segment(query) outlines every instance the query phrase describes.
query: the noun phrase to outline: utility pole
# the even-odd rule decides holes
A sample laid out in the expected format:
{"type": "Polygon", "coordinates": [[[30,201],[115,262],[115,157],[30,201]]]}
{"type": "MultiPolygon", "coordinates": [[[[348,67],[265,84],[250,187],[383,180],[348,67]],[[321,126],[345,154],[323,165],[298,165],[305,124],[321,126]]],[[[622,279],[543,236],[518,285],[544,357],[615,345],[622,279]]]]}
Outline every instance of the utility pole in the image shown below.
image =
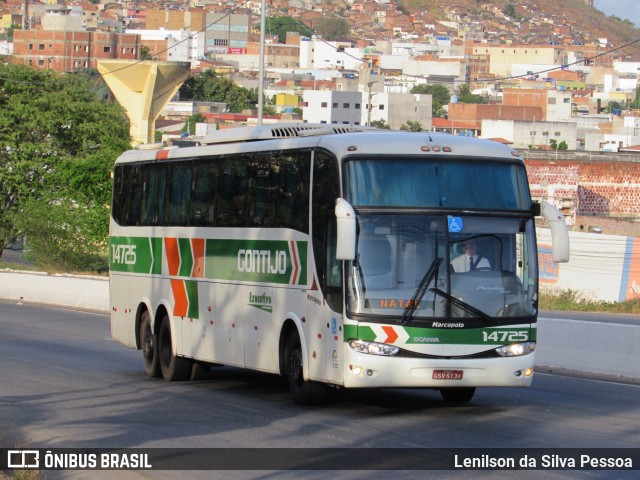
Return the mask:
{"type": "Polygon", "coordinates": [[[372,96],[373,98],[372,89],[372,85],[377,82],[371,81],[367,83],[368,91],[368,111],[367,126],[370,126],[371,122],[372,110],[372,96]]]}
{"type": "Polygon", "coordinates": [[[259,71],[258,103],[258,125],[262,125],[263,121],[264,97],[264,76],[265,40],[266,14],[266,0],[262,0],[261,7],[261,18],[260,41],[259,71]]]}

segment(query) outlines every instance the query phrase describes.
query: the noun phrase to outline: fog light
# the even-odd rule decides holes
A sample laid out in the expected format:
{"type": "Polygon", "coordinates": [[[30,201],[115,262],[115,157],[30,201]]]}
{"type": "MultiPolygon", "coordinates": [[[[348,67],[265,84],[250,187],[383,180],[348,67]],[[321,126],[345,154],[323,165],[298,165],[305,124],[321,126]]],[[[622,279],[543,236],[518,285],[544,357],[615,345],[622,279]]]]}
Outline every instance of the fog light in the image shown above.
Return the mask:
{"type": "Polygon", "coordinates": [[[359,376],[362,372],[362,368],[358,366],[355,366],[351,365],[350,367],[351,371],[354,375],[359,376]]]}
{"type": "Polygon", "coordinates": [[[529,377],[533,375],[533,370],[532,368],[528,368],[524,370],[519,370],[514,372],[514,374],[516,377],[520,377],[524,376],[525,377],[529,377]]]}

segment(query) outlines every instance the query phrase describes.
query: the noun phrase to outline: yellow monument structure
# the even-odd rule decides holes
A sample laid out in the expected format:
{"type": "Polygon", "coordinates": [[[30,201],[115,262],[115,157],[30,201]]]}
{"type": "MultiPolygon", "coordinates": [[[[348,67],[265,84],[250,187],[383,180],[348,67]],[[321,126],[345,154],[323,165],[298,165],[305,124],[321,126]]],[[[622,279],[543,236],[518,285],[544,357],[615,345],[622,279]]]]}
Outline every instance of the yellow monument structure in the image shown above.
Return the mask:
{"type": "Polygon", "coordinates": [[[98,70],[114,95],[126,112],[131,124],[130,132],[133,146],[140,144],[153,143],[155,130],[155,122],[161,111],[178,90],[189,74],[190,68],[190,62],[150,61],[102,60],[98,62],[98,70]]]}

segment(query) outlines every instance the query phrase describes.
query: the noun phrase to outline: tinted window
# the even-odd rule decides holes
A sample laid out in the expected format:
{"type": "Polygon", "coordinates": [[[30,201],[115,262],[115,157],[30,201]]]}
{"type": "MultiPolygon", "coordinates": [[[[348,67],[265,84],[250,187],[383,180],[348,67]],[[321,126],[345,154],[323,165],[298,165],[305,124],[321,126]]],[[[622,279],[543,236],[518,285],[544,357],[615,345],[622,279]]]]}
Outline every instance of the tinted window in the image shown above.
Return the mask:
{"type": "Polygon", "coordinates": [[[310,151],[290,152],[264,152],[157,163],[117,165],[114,176],[112,214],[115,221],[122,225],[200,226],[288,228],[308,232],[309,212],[310,151]]]}
{"type": "Polygon", "coordinates": [[[480,160],[473,161],[395,158],[387,158],[380,159],[354,159],[347,162],[345,166],[346,172],[347,198],[354,206],[390,206],[444,208],[471,208],[501,210],[530,210],[531,203],[524,165],[480,160]]]}

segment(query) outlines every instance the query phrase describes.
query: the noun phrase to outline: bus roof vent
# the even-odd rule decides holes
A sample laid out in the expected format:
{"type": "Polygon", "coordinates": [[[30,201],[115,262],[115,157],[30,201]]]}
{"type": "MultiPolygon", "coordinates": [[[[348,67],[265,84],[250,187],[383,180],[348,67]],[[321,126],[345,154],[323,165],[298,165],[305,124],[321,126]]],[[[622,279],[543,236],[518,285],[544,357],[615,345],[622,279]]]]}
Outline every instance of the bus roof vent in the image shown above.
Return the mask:
{"type": "Polygon", "coordinates": [[[278,124],[247,127],[241,127],[215,131],[207,135],[200,144],[207,145],[229,143],[248,142],[280,138],[287,138],[308,136],[337,134],[358,131],[364,131],[366,127],[355,125],[337,125],[295,123],[297,124],[278,124]]]}

